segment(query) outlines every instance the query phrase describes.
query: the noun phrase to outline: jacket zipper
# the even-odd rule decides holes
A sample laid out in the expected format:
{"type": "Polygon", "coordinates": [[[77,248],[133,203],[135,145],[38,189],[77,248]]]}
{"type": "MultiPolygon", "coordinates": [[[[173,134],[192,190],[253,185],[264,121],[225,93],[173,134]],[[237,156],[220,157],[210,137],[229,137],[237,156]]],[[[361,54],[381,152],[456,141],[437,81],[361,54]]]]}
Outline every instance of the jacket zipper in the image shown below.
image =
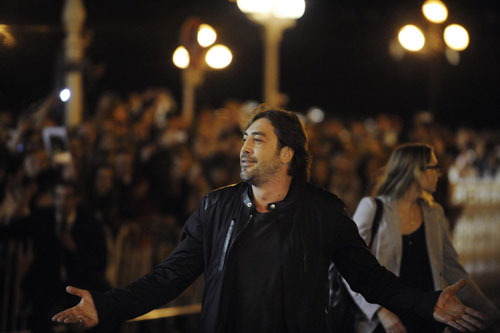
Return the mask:
{"type": "Polygon", "coordinates": [[[219,265],[219,271],[222,271],[223,269],[226,257],[226,255],[229,245],[231,237],[233,232],[234,226],[234,220],[231,220],[231,222],[224,242],[223,249],[219,265]]]}
{"type": "Polygon", "coordinates": [[[228,256],[230,251],[234,245],[237,240],[239,235],[243,232],[251,221],[253,217],[253,214],[251,214],[248,220],[243,227],[239,233],[237,233],[233,241],[231,243],[231,237],[233,232],[234,224],[234,220],[232,220],[224,243],[223,250],[219,266],[219,271],[222,271],[224,267],[225,261],[226,260],[228,256]]]}

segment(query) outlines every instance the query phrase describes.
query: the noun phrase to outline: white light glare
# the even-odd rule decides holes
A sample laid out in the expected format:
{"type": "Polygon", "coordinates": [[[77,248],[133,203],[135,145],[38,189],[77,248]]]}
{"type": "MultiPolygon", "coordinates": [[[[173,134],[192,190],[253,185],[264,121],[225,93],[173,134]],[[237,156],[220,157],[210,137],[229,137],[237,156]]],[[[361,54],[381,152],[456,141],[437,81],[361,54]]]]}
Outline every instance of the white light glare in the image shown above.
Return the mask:
{"type": "Polygon", "coordinates": [[[422,11],[425,17],[430,21],[434,23],[443,23],[447,19],[448,13],[447,8],[444,3],[438,0],[429,0],[424,3],[422,7],[422,11]]]}
{"type": "Polygon", "coordinates": [[[241,11],[245,13],[260,14],[267,14],[271,13],[273,5],[273,1],[265,0],[237,0],[237,5],[241,11]]]}
{"type": "Polygon", "coordinates": [[[452,24],[445,28],[444,33],[444,39],[447,45],[452,49],[458,51],[463,51],[468,47],[469,43],[469,36],[467,30],[463,27],[457,24],[452,24]]]}
{"type": "Polygon", "coordinates": [[[62,102],[66,102],[70,99],[71,95],[71,93],[69,89],[65,88],[66,89],[61,90],[59,96],[59,97],[62,102]]]}
{"type": "Polygon", "coordinates": [[[207,64],[212,68],[217,69],[221,69],[227,67],[231,63],[232,59],[232,54],[230,50],[225,46],[221,44],[218,44],[211,47],[208,51],[205,58],[207,64]]]}
{"type": "Polygon", "coordinates": [[[217,35],[215,31],[210,25],[206,24],[201,24],[199,27],[197,37],[198,43],[203,47],[207,47],[211,45],[216,41],[217,35]]]}
{"type": "Polygon", "coordinates": [[[305,0],[275,0],[274,3],[273,13],[275,17],[282,18],[286,18],[297,19],[303,16],[305,9],[305,0]]]}
{"type": "Polygon", "coordinates": [[[188,67],[190,62],[190,58],[189,53],[185,47],[184,46],[180,46],[174,51],[172,59],[174,64],[179,68],[184,69],[188,67]]]}
{"type": "Polygon", "coordinates": [[[419,28],[414,25],[405,25],[400,31],[398,35],[398,39],[402,46],[406,49],[410,51],[414,52],[418,51],[422,49],[425,43],[425,38],[422,32],[419,28]]]}
{"type": "Polygon", "coordinates": [[[266,15],[272,15],[278,18],[291,19],[296,19],[301,18],[305,11],[305,0],[237,0],[237,4],[240,10],[245,13],[249,14],[266,15]]]}
{"type": "Polygon", "coordinates": [[[309,108],[307,115],[307,119],[314,123],[321,123],[324,119],[325,115],[323,111],[321,109],[317,108],[311,108],[310,110],[309,108]]]}

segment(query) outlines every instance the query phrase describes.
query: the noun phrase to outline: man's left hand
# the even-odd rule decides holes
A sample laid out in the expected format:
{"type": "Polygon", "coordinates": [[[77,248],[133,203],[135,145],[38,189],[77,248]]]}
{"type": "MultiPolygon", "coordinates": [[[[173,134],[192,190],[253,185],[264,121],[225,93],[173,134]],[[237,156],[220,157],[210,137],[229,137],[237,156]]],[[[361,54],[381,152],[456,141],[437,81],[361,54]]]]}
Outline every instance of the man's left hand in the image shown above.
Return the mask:
{"type": "Polygon", "coordinates": [[[456,295],[457,291],[464,287],[468,282],[464,279],[459,280],[459,281],[443,290],[443,291],[440,295],[435,307],[433,315],[434,319],[450,326],[460,331],[475,331],[485,329],[483,322],[486,318],[483,314],[462,304],[456,295]]]}

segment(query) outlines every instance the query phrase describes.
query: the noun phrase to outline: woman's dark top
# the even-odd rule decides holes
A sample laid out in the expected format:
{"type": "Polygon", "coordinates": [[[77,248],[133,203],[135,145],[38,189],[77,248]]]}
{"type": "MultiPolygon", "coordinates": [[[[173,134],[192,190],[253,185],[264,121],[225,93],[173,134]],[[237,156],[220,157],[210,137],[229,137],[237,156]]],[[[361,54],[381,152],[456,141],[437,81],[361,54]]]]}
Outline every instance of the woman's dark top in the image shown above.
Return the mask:
{"type": "MultiPolygon", "coordinates": [[[[400,278],[411,286],[422,291],[434,291],[434,286],[430,263],[426,245],[425,230],[425,226],[423,222],[417,230],[410,234],[402,236],[403,246],[402,259],[400,273],[400,278]]],[[[442,331],[440,325],[436,322],[425,321],[421,318],[410,312],[405,314],[400,314],[400,318],[405,326],[408,333],[413,332],[438,332],[442,331]]]]}

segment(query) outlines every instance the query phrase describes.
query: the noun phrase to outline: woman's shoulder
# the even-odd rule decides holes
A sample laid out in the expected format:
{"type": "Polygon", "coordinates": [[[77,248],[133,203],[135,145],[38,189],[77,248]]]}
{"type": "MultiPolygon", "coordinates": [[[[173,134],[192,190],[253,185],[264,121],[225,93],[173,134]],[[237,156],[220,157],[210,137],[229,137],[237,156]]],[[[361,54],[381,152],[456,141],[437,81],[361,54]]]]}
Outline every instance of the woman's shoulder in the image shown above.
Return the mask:
{"type": "Polygon", "coordinates": [[[438,202],[434,200],[430,200],[420,199],[421,204],[423,208],[433,212],[441,213],[444,212],[443,206],[438,202]]]}
{"type": "Polygon", "coordinates": [[[369,220],[371,215],[373,215],[376,208],[376,204],[374,198],[369,196],[364,196],[360,201],[357,207],[353,216],[353,219],[357,222],[367,219],[369,220]]]}
{"type": "Polygon", "coordinates": [[[384,195],[382,196],[375,196],[377,197],[371,196],[366,196],[361,199],[358,205],[358,207],[360,206],[365,207],[369,207],[371,208],[376,206],[376,199],[379,199],[382,203],[383,205],[387,205],[391,204],[392,199],[389,197],[384,195]]]}
{"type": "Polygon", "coordinates": [[[427,214],[431,216],[434,220],[441,220],[445,221],[446,219],[443,206],[439,203],[435,201],[433,201],[421,200],[422,209],[427,212],[427,214]]]}

